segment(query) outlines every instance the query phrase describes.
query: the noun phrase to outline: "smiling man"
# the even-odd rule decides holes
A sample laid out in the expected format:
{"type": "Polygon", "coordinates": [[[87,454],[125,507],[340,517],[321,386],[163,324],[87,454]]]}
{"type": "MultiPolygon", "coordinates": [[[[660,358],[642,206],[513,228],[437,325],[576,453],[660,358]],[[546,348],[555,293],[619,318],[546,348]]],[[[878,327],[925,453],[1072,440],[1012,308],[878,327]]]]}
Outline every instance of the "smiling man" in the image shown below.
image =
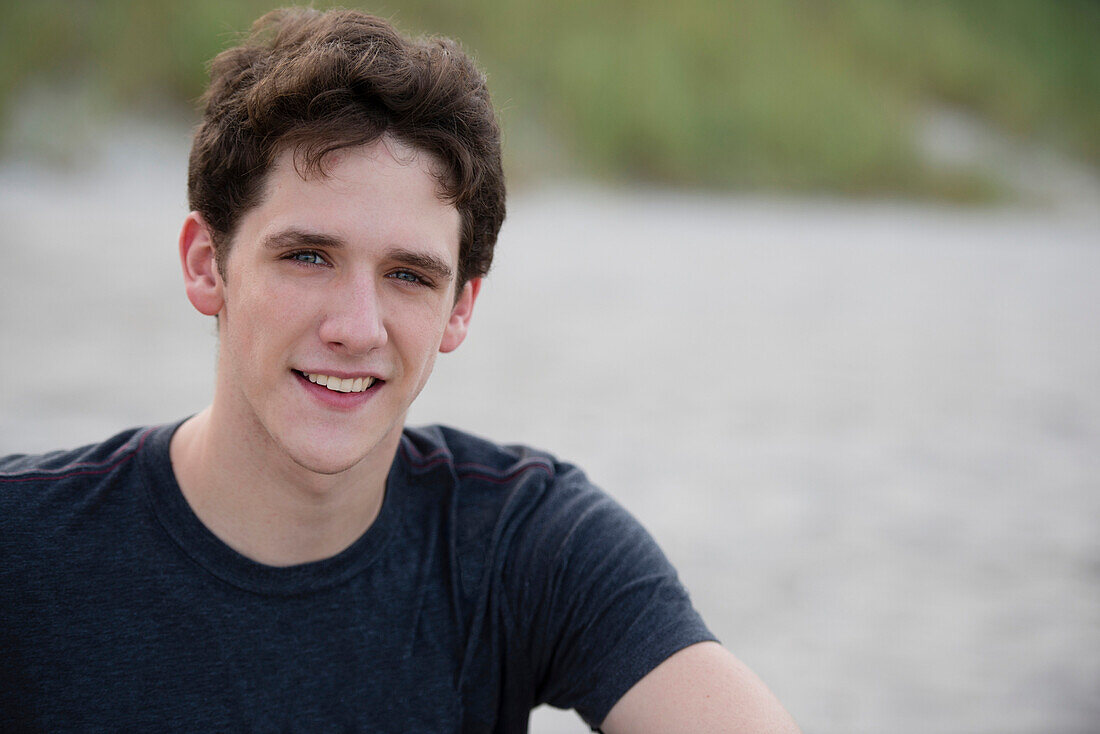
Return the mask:
{"type": "Polygon", "coordinates": [[[449,428],[405,428],[406,412],[427,381],[437,353],[454,351],[465,337],[505,211],[498,128],[481,73],[449,40],[407,40],[378,18],[348,11],[287,10],[263,17],[245,42],[217,57],[191,155],[188,214],[178,242],[187,293],[196,310],[217,318],[219,344],[215,392],[210,407],[182,422],[125,432],[96,446],[0,461],[0,729],[11,730],[525,732],[531,707],[543,702],[576,709],[589,724],[609,732],[790,732],[796,728],[763,684],[712,638],[658,547],[636,522],[573,467],[536,450],[496,445],[449,428]]]}
{"type": "Polygon", "coordinates": [[[374,142],[327,153],[324,173],[303,177],[295,166],[294,150],[282,150],[273,161],[259,203],[241,216],[221,268],[215,235],[199,211],[187,216],[179,244],[188,296],[199,312],[219,317],[220,346],[215,397],[209,409],[182,424],[171,441],[171,460],[183,494],[200,519],[233,548],[248,557],[272,565],[290,565],[330,558],[349,546],[375,521],[408,408],[428,380],[437,351],[453,351],[463,341],[481,279],[458,282],[461,218],[455,206],[440,197],[432,153],[420,152],[385,132],[374,142]]]}

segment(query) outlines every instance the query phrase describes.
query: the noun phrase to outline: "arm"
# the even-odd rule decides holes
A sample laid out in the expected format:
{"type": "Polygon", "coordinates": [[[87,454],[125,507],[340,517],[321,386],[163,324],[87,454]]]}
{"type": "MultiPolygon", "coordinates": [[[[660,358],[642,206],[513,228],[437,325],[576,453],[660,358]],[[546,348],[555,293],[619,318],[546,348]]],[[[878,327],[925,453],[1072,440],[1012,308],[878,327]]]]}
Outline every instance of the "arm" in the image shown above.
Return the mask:
{"type": "Polygon", "coordinates": [[[694,734],[724,733],[729,734],[798,734],[798,727],[761,680],[722,646],[714,642],[702,642],[680,650],[655,668],[631,688],[612,708],[601,727],[606,734],[632,734],[690,732],[694,734]]]}

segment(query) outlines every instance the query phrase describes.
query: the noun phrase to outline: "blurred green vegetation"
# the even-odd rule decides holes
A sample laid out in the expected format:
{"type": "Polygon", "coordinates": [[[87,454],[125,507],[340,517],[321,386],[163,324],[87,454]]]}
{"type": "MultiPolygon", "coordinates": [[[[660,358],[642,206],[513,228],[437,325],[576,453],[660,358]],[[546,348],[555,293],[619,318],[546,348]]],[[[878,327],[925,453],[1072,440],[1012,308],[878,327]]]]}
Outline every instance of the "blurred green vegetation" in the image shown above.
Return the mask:
{"type": "MultiPolygon", "coordinates": [[[[459,38],[487,70],[504,121],[511,172],[523,176],[584,172],[601,178],[699,186],[892,193],[978,200],[994,194],[997,186],[981,171],[930,166],[921,155],[915,136],[923,113],[940,106],[964,110],[1009,135],[1053,145],[1094,165],[1100,163],[1100,3],[1090,0],[927,0],[728,0],[558,0],[382,0],[365,8],[389,18],[407,32],[433,31],[459,38]]],[[[4,2],[0,38],[0,113],[11,113],[27,89],[55,84],[89,93],[108,106],[140,110],[151,103],[175,105],[190,114],[205,81],[205,63],[273,3],[254,0],[129,0],[4,2]]]]}

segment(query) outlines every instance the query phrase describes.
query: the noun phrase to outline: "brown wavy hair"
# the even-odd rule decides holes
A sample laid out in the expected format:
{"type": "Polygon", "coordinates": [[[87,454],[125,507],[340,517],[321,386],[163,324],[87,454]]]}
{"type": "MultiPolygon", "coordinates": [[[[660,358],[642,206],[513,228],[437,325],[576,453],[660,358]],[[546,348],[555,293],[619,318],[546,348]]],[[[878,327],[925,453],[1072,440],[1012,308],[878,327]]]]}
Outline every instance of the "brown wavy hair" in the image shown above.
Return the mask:
{"type": "Polygon", "coordinates": [[[189,206],[201,214],[212,231],[219,269],[223,275],[229,244],[243,214],[260,202],[267,174],[280,152],[293,148],[299,175],[324,175],[325,155],[335,150],[369,144],[386,135],[436,157],[441,198],[455,205],[461,216],[458,286],[488,272],[505,211],[505,189],[501,163],[500,132],[483,74],[453,40],[437,37],[407,39],[381,18],[351,10],[318,11],[304,8],[274,10],[258,19],[242,43],[219,54],[211,63],[209,86],[202,99],[205,114],[194,136],[189,163],[188,188],[189,206]]]}

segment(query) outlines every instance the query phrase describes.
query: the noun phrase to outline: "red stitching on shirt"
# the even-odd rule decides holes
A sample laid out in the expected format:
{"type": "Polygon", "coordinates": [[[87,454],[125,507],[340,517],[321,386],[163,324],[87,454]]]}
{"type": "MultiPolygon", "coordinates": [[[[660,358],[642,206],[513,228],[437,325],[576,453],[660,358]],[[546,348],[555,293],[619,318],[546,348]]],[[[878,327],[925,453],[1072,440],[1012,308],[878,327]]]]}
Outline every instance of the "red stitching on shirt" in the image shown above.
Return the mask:
{"type": "Polygon", "coordinates": [[[446,448],[438,448],[425,455],[406,437],[404,437],[400,444],[400,448],[406,455],[412,463],[419,465],[413,457],[413,455],[422,462],[435,459],[437,457],[447,458],[448,452],[446,448]]]}
{"type": "MultiPolygon", "coordinates": [[[[49,480],[58,480],[73,477],[108,473],[132,458],[142,447],[145,441],[151,433],[153,429],[147,429],[137,444],[131,448],[130,453],[120,458],[112,464],[104,466],[96,470],[80,471],[58,475],[46,473],[33,473],[29,476],[0,475],[0,482],[10,483],[49,480]]],[[[52,471],[65,471],[73,467],[84,466],[100,466],[102,462],[80,462],[52,471]]],[[[111,461],[123,450],[130,446],[132,439],[122,447],[111,454],[106,461],[111,461]]]]}
{"type": "MultiPolygon", "coordinates": [[[[554,472],[551,466],[543,460],[535,458],[526,460],[517,468],[506,474],[502,474],[493,467],[475,462],[462,462],[454,465],[456,474],[461,478],[476,478],[495,483],[502,484],[509,482],[519,475],[531,469],[540,469],[552,478],[554,472]]],[[[417,469],[428,469],[448,462],[450,457],[446,449],[438,449],[425,456],[410,446],[403,443],[402,448],[411,464],[417,469]],[[413,453],[422,460],[418,462],[412,455],[413,453]]]]}
{"type": "Polygon", "coordinates": [[[456,472],[461,478],[477,478],[500,484],[508,483],[521,474],[532,469],[539,469],[545,472],[549,477],[553,477],[553,469],[545,462],[537,459],[533,459],[506,474],[501,474],[492,467],[472,462],[464,462],[455,466],[456,472]],[[485,471],[470,471],[466,469],[480,469],[485,471]]]}

